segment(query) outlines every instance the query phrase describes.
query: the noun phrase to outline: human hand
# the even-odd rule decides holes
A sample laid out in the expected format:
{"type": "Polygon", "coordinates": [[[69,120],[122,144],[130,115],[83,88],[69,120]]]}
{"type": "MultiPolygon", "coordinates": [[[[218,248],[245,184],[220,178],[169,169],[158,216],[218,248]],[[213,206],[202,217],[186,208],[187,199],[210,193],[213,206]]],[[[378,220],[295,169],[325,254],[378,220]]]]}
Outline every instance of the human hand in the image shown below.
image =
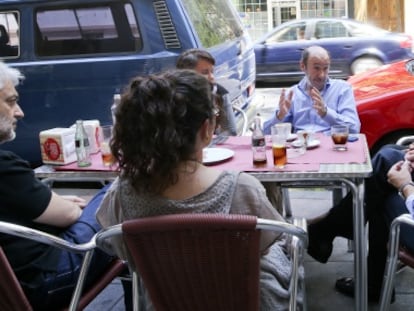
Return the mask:
{"type": "Polygon", "coordinates": [[[288,112],[291,106],[291,103],[293,95],[293,91],[290,91],[286,97],[286,93],[285,89],[282,89],[281,95],[279,101],[279,110],[276,116],[278,118],[276,119],[282,120],[288,112]]]}
{"type": "Polygon", "coordinates": [[[404,158],[407,162],[408,161],[412,169],[413,167],[414,169],[414,148],[412,149],[411,147],[412,143],[409,148],[406,152],[404,158]]]}
{"type": "Polygon", "coordinates": [[[387,174],[388,182],[389,183],[393,186],[398,189],[404,184],[409,182],[413,180],[412,179],[411,175],[412,169],[410,163],[407,161],[400,161],[396,163],[390,168],[390,169],[387,174]]]}
{"type": "Polygon", "coordinates": [[[70,201],[78,205],[79,207],[84,208],[86,206],[87,202],[83,198],[73,195],[62,195],[61,197],[66,200],[70,201]]]}
{"type": "Polygon", "coordinates": [[[314,87],[311,87],[310,92],[310,97],[312,98],[313,104],[313,108],[315,109],[319,116],[324,117],[326,114],[327,113],[327,109],[322,97],[318,89],[314,87]]]}

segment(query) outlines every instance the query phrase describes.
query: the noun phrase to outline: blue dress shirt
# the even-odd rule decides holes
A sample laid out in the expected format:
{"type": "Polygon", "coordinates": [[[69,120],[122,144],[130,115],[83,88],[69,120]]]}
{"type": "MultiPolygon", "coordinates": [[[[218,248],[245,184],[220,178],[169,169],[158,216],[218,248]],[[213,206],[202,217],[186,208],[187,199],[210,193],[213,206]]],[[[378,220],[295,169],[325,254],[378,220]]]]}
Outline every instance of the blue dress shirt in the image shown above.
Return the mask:
{"type": "Polygon", "coordinates": [[[271,134],[271,128],[274,124],[284,122],[292,122],[293,132],[303,129],[314,132],[329,132],[332,125],[339,125],[344,124],[348,125],[350,133],[360,133],[360,122],[356,107],[355,99],[351,85],[347,81],[336,79],[328,79],[321,93],[324,103],[327,109],[327,113],[324,117],[320,117],[312,106],[312,100],[306,87],[308,79],[304,78],[285,93],[287,97],[289,92],[293,91],[292,103],[289,111],[282,120],[278,120],[276,116],[278,111],[278,108],[271,118],[264,123],[263,129],[265,134],[271,134]]]}

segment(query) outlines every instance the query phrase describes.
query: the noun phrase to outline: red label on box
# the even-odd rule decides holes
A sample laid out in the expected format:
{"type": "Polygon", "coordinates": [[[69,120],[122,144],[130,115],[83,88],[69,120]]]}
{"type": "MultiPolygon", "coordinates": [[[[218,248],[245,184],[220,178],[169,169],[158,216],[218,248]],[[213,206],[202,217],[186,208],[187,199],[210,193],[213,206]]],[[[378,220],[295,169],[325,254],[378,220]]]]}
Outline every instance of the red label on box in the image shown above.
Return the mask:
{"type": "Polygon", "coordinates": [[[47,138],[43,145],[43,148],[46,155],[50,160],[55,161],[59,159],[61,152],[59,145],[59,144],[56,140],[52,138],[47,138]]]}

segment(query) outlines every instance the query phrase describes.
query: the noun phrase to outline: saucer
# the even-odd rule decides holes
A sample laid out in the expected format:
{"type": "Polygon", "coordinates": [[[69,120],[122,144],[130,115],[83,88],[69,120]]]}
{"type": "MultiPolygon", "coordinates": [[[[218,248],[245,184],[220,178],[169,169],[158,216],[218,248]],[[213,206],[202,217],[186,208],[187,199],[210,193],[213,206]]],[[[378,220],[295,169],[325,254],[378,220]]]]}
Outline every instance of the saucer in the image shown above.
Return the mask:
{"type": "MultiPolygon", "coordinates": [[[[307,143],[307,149],[312,149],[318,147],[320,145],[320,141],[315,139],[307,143]]],[[[295,148],[300,148],[302,145],[302,143],[298,140],[294,141],[290,144],[295,148]]]]}
{"type": "Polygon", "coordinates": [[[298,135],[294,133],[293,133],[289,135],[287,139],[287,142],[289,142],[293,141],[297,139],[298,135]]]}
{"type": "Polygon", "coordinates": [[[320,141],[316,139],[313,140],[309,142],[308,141],[307,148],[308,149],[312,149],[318,147],[320,145],[320,141]]]}

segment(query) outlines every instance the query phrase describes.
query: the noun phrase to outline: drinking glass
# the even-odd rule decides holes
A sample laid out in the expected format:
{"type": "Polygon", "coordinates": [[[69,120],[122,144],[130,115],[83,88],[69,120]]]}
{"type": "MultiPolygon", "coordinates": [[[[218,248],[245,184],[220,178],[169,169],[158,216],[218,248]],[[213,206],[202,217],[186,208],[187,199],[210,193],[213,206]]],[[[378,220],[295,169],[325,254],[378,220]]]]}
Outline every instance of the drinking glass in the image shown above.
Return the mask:
{"type": "Polygon", "coordinates": [[[348,126],[344,125],[335,125],[331,127],[331,135],[333,143],[333,149],[337,151],[346,151],[347,149],[347,145],[348,137],[349,133],[348,126]]]}
{"type": "Polygon", "coordinates": [[[113,127],[112,125],[103,125],[105,126],[101,126],[101,134],[100,148],[102,157],[102,161],[104,166],[110,166],[114,163],[114,159],[110,149],[110,141],[112,137],[112,133],[113,127]]]}
{"type": "Polygon", "coordinates": [[[287,137],[285,133],[282,133],[278,132],[276,127],[272,127],[272,144],[273,162],[275,167],[280,168],[284,168],[287,162],[287,158],[286,141],[287,137]]]}
{"type": "Polygon", "coordinates": [[[273,126],[275,128],[274,133],[278,132],[277,133],[286,137],[285,139],[287,140],[291,133],[292,128],[292,124],[287,122],[282,122],[284,123],[278,123],[273,126]]]}

